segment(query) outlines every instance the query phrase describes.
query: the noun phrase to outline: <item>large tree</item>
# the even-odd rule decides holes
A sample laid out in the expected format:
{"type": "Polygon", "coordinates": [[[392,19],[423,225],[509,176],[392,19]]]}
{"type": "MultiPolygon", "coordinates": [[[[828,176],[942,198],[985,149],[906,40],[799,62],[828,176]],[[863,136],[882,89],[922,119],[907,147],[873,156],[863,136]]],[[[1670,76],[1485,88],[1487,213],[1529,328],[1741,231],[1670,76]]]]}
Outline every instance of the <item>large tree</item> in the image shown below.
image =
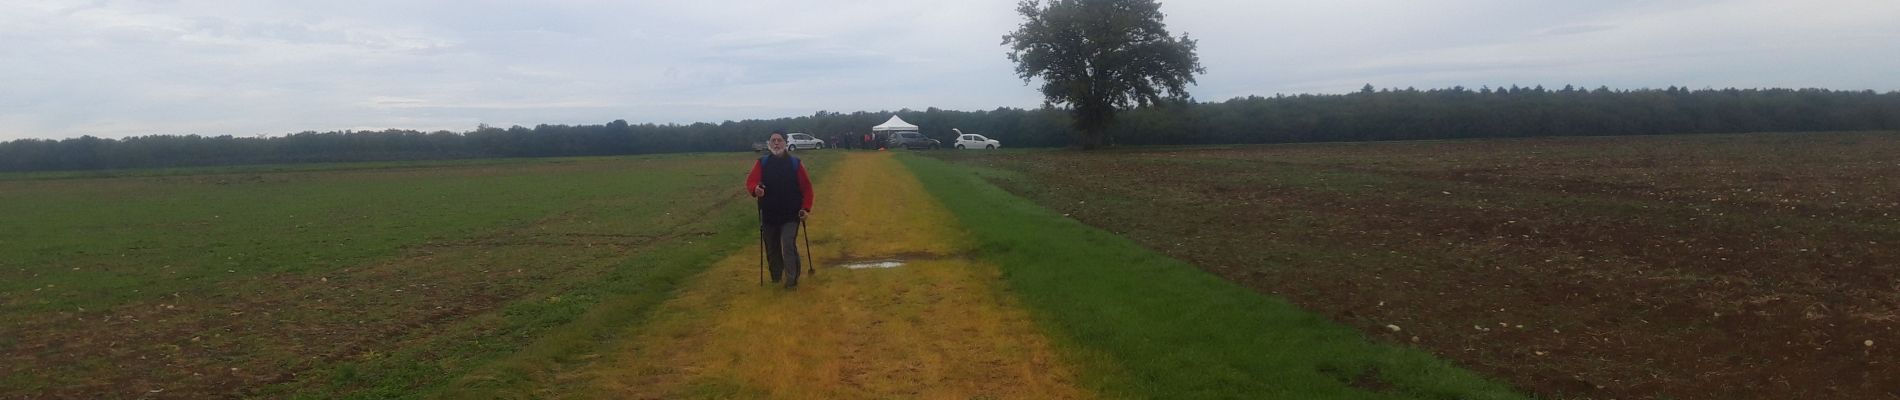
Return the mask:
{"type": "Polygon", "coordinates": [[[1176,39],[1166,30],[1159,4],[1153,0],[1053,0],[1045,7],[1037,0],[1023,0],[1017,9],[1026,19],[1017,30],[1003,37],[1003,44],[1010,47],[1009,58],[1017,64],[1017,73],[1027,83],[1039,77],[1043,82],[1041,90],[1048,102],[1069,107],[1074,117],[1076,135],[1071,142],[1085,149],[1099,148],[1107,142],[1107,128],[1120,109],[1161,103],[1165,100],[1188,98],[1185,86],[1195,83],[1194,74],[1205,73],[1195,52],[1196,42],[1184,34],[1176,39]]]}

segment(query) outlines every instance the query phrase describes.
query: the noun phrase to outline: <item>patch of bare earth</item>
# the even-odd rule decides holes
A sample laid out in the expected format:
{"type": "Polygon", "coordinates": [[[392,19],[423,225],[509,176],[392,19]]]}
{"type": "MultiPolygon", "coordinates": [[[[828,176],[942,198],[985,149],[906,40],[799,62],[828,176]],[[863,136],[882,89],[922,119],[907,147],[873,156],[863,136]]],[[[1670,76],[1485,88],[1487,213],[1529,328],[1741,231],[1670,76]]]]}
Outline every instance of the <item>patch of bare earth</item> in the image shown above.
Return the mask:
{"type": "Polygon", "coordinates": [[[1900,160],[1900,134],[1792,134],[1278,146],[1193,151],[1061,152],[999,157],[951,157],[957,161],[1021,171],[1028,181],[1000,181],[1005,187],[1082,221],[1114,231],[1236,282],[1278,295],[1380,337],[1421,347],[1549,398],[1900,398],[1900,278],[1900,160]]]}

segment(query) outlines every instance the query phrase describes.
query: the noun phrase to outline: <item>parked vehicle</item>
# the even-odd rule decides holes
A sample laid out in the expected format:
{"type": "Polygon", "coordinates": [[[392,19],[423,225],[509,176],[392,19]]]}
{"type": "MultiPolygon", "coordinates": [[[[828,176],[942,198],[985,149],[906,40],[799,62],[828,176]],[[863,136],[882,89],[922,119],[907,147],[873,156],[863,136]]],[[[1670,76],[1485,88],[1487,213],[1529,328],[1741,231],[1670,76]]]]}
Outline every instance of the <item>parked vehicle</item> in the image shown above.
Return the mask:
{"type": "Polygon", "coordinates": [[[825,141],[806,133],[791,133],[787,135],[787,141],[788,149],[792,150],[807,149],[821,149],[825,147],[825,141]]]}
{"type": "Polygon", "coordinates": [[[891,134],[887,147],[894,148],[903,148],[915,150],[922,149],[936,149],[942,145],[940,141],[926,137],[917,132],[911,131],[902,131],[891,134]]]}
{"type": "Polygon", "coordinates": [[[958,149],[996,149],[1001,147],[1000,141],[990,139],[981,135],[973,134],[963,134],[960,130],[954,129],[959,135],[953,146],[958,149]]]}

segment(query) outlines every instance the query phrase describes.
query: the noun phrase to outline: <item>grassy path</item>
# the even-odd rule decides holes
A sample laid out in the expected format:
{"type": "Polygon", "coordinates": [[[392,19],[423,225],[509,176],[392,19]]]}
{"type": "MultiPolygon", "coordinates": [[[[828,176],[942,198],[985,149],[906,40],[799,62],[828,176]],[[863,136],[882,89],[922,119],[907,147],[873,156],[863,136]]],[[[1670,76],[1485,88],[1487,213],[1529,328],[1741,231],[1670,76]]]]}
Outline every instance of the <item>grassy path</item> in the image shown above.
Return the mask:
{"type": "Polygon", "coordinates": [[[749,248],[722,260],[667,302],[628,344],[559,379],[558,395],[582,398],[1072,398],[1093,397],[1075,386],[1075,377],[1009,293],[1000,288],[999,268],[968,259],[972,246],[954,227],[955,218],[887,153],[855,153],[842,156],[827,178],[819,183],[811,237],[820,271],[795,291],[758,283],[757,248],[749,248]],[[889,269],[837,269],[842,261],[900,258],[908,265],[889,269]]]}

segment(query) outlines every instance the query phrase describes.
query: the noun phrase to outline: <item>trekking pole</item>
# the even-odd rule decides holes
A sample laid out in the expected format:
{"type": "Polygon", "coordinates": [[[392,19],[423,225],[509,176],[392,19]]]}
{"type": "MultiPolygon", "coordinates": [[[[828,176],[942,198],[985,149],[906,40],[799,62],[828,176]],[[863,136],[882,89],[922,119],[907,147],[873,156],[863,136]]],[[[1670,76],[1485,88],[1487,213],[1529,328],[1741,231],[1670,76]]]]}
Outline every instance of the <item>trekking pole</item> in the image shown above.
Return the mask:
{"type": "Polygon", "coordinates": [[[812,261],[812,249],[809,242],[809,236],[810,234],[803,219],[800,220],[801,230],[801,234],[804,237],[805,251],[807,258],[808,274],[815,276],[815,265],[812,261]]]}
{"type": "MultiPolygon", "coordinates": [[[[763,286],[765,279],[765,271],[766,245],[764,233],[765,233],[764,225],[762,223],[759,229],[760,256],[759,257],[759,285],[763,286]]],[[[762,213],[760,218],[763,218],[762,213]]]]}
{"type": "Polygon", "coordinates": [[[760,231],[760,238],[759,274],[759,285],[763,286],[765,277],[765,268],[764,264],[766,256],[766,252],[765,248],[766,244],[764,241],[763,230],[760,231]]]}

